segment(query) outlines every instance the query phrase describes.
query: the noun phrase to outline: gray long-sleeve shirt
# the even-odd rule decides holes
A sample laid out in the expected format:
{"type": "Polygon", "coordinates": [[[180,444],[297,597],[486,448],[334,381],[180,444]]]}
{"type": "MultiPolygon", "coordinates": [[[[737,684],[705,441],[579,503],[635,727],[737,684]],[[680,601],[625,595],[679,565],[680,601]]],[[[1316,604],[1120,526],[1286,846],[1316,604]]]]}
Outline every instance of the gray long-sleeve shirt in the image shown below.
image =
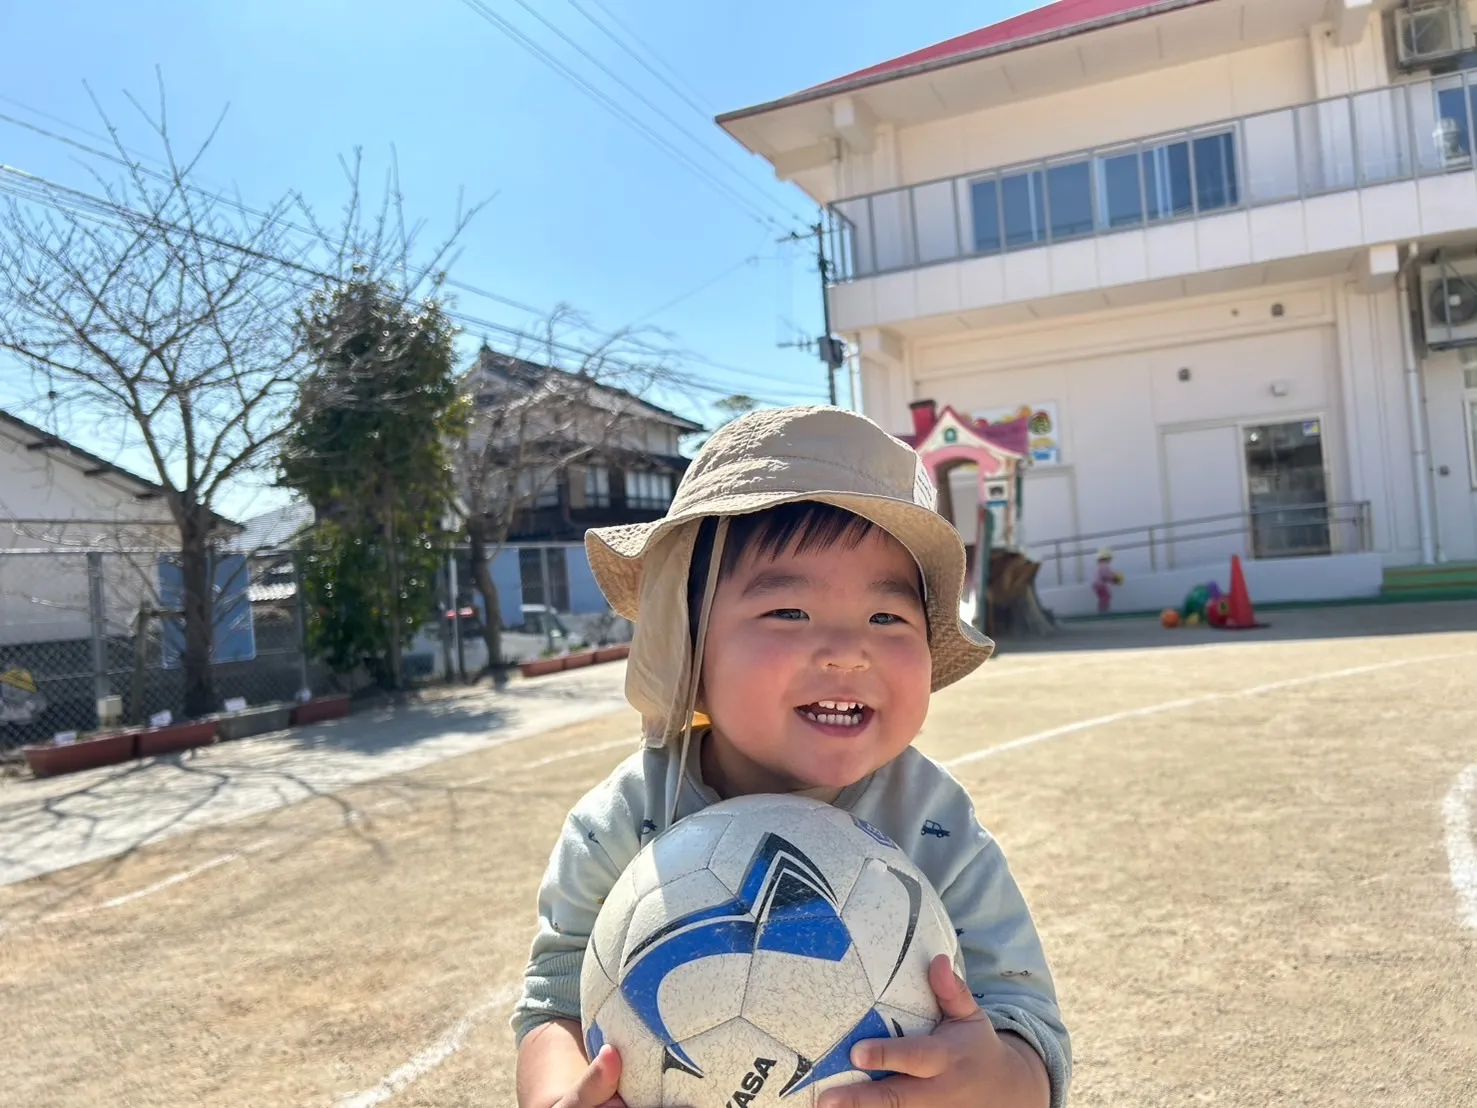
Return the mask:
{"type": "MultiPolygon", "coordinates": [[[[1071,1073],[1071,1043],[1060,1013],[1050,972],[1028,908],[995,839],[978,823],[969,794],[943,767],[912,748],[838,795],[833,803],[887,833],[936,887],[956,929],[970,990],[997,1030],[1019,1034],[1041,1055],[1050,1076],[1053,1108],[1064,1106],[1071,1073]]],[[[675,791],[677,819],[719,802],[717,794],[701,780],[696,741],[686,767],[679,765],[675,744],[636,753],[576,804],[566,821],[538,893],[539,924],[525,976],[524,992],[511,1021],[519,1041],[538,1024],[557,1018],[580,1020],[580,976],[586,948],[600,905],[621,873],[650,838],[665,828],[669,799],[675,791]]]]}

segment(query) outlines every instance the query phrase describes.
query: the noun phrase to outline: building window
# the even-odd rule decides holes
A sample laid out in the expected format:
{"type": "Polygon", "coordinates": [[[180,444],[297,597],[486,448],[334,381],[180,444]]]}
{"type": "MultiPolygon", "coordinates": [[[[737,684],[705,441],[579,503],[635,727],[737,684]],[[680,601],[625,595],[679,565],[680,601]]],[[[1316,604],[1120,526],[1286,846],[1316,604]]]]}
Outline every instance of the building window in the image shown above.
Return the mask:
{"type": "Polygon", "coordinates": [[[628,472],[626,476],[626,494],[627,506],[631,508],[662,510],[671,504],[672,497],[672,478],[670,473],[642,472],[628,472]]]}
{"type": "Polygon", "coordinates": [[[518,472],[516,485],[518,500],[526,508],[539,509],[559,506],[560,501],[559,488],[559,475],[550,467],[534,467],[518,472]]]}
{"type": "Polygon", "coordinates": [[[970,185],[974,247],[975,254],[998,254],[1002,248],[998,182],[994,179],[973,181],[970,185]]]}
{"type": "Polygon", "coordinates": [[[1110,230],[1233,208],[1241,203],[1235,132],[1223,131],[1138,149],[970,182],[969,190],[975,254],[990,254],[1088,235],[1096,229],[1110,230]]]}
{"type": "Polygon", "coordinates": [[[566,559],[562,548],[553,547],[519,548],[519,566],[521,582],[522,600],[523,605],[544,605],[561,612],[569,611],[569,589],[566,559]]]}
{"type": "Polygon", "coordinates": [[[1142,163],[1138,151],[1100,158],[1096,162],[1098,182],[1099,225],[1111,229],[1140,225],[1144,220],[1144,198],[1141,173],[1142,163]]]}
{"type": "Polygon", "coordinates": [[[1004,218],[1006,249],[1017,249],[1045,241],[1046,233],[1044,175],[1038,170],[1006,177],[1000,182],[1004,218]]]}
{"type": "Polygon", "coordinates": [[[604,466],[590,466],[585,469],[585,504],[590,507],[610,507],[610,494],[609,469],[604,466]]]}
{"type": "Polygon", "coordinates": [[[1467,164],[1472,152],[1472,131],[1473,119],[1477,114],[1477,84],[1468,86],[1455,79],[1450,79],[1450,83],[1439,82],[1436,91],[1436,109],[1437,119],[1435,139],[1438,154],[1446,166],[1467,164]]]}
{"type": "Polygon", "coordinates": [[[1083,161],[1050,167],[1046,173],[1052,239],[1059,240],[1091,234],[1094,228],[1094,216],[1092,195],[1091,162],[1083,161]]]}

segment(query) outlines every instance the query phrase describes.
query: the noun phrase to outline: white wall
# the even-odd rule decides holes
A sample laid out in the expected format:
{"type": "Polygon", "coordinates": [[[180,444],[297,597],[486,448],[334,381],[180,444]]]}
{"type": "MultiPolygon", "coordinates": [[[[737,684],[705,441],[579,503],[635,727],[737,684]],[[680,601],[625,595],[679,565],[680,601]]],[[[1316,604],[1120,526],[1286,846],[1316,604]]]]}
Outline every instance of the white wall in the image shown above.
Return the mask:
{"type": "MultiPolygon", "coordinates": [[[[1394,292],[1365,297],[1351,284],[1328,281],[990,331],[957,340],[915,341],[894,381],[906,381],[906,399],[933,399],[965,411],[1047,401],[1059,404],[1062,466],[1034,470],[1026,480],[1025,528],[1029,546],[1039,549],[1049,540],[1241,510],[1229,498],[1244,487],[1240,474],[1220,472],[1239,461],[1239,429],[1248,423],[1320,419],[1331,501],[1371,501],[1374,547],[1389,564],[1416,560],[1413,478],[1394,292]],[[1224,438],[1232,444],[1197,473],[1181,459],[1187,444],[1199,449],[1224,438]]],[[[895,431],[908,426],[905,399],[888,410],[868,410],[895,431]]],[[[1124,571],[1142,573],[1151,567],[1147,550],[1123,552],[1124,571]]],[[[1227,553],[1239,540],[1224,549],[1186,542],[1181,557],[1227,553]]],[[[1162,547],[1156,555],[1160,569],[1168,563],[1162,547]]],[[[1352,529],[1335,538],[1353,543],[1352,529]]]]}
{"type": "MultiPolygon", "coordinates": [[[[166,534],[169,526],[168,507],[159,499],[141,501],[135,498],[141,486],[110,473],[89,477],[84,474],[85,463],[75,461],[61,451],[31,450],[0,428],[0,525],[16,519],[42,519],[54,521],[93,519],[109,521],[109,525],[78,525],[71,530],[79,535],[86,530],[105,534],[116,543],[118,532],[158,531],[160,527],[148,527],[149,522],[162,525],[166,534]]],[[[40,545],[13,526],[0,526],[0,549],[40,545]]]]}
{"type": "MultiPolygon", "coordinates": [[[[177,549],[178,535],[161,500],[136,500],[139,485],[112,474],[86,477],[85,464],[57,451],[31,451],[0,428],[0,642],[26,642],[86,638],[90,633],[87,550],[177,549]],[[35,554],[5,553],[19,550],[45,550],[35,554]]],[[[157,581],[154,555],[106,553],[101,561],[103,595],[110,631],[121,632],[141,601],[153,598],[157,581]]]]}

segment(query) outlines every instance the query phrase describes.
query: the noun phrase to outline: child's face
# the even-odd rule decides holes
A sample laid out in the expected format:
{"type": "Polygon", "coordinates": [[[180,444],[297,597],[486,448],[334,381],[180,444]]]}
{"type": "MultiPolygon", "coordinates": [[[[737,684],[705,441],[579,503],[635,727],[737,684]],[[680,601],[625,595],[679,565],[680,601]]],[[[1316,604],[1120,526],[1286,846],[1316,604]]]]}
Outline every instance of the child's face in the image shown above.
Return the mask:
{"type": "Polygon", "coordinates": [[[714,724],[703,762],[710,783],[724,796],[819,787],[844,788],[901,754],[917,735],[926,716],[931,686],[931,662],[917,565],[903,546],[887,533],[875,528],[854,549],[846,544],[800,554],[786,551],[773,558],[747,552],[734,573],[720,582],[715,592],[703,659],[702,706],[714,724]]]}

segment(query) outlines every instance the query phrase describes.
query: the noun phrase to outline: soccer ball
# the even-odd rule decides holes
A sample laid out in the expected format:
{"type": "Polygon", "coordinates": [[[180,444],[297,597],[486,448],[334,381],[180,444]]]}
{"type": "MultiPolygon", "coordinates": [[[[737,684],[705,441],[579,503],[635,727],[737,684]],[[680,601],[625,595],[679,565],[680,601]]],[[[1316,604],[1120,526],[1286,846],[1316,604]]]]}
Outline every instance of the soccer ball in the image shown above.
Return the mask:
{"type": "Polygon", "coordinates": [[[684,818],[646,846],[617,880],[597,918],[583,964],[581,1006],[587,1051],[592,1059],[604,1043],[615,1045],[622,1059],[620,1094],[630,1108],[711,1108],[810,1105],[827,1088],[880,1077],[851,1068],[850,1047],[860,1040],[928,1034],[942,1017],[926,976],[933,957],[947,953],[963,975],[955,931],[931,883],[885,834],[838,808],[806,798],[764,795],[733,799],[684,818]]]}

